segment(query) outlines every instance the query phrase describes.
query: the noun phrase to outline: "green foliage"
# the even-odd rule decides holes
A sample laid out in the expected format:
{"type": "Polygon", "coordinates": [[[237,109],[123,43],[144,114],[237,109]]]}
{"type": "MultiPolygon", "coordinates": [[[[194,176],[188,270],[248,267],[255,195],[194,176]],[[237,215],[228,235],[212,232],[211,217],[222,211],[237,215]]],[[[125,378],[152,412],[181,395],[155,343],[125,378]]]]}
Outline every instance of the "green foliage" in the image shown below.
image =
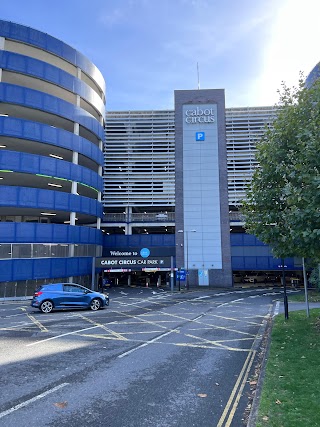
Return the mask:
{"type": "Polygon", "coordinates": [[[312,285],[316,287],[320,290],[320,273],[319,269],[320,269],[319,265],[315,267],[314,267],[311,272],[309,279],[309,281],[312,285]]]}
{"type": "Polygon", "coordinates": [[[290,256],[299,256],[320,261],[320,158],[318,154],[320,150],[320,81],[316,82],[312,88],[308,89],[304,87],[304,82],[301,75],[298,88],[289,89],[283,83],[279,104],[277,108],[277,116],[271,127],[267,128],[264,136],[257,146],[256,157],[259,163],[247,192],[246,199],[243,203],[242,212],[245,216],[246,230],[271,246],[276,257],[284,258],[290,256]]]}
{"type": "MultiPolygon", "coordinates": [[[[320,301],[320,294],[319,289],[313,290],[308,289],[308,302],[311,303],[319,303],[320,301]]],[[[305,303],[305,294],[301,292],[301,293],[290,294],[288,298],[289,303],[292,302],[300,302],[305,303]]]]}
{"type": "Polygon", "coordinates": [[[290,322],[285,321],[283,314],[275,317],[271,340],[271,348],[268,356],[265,376],[259,408],[256,427],[283,427],[320,426],[319,397],[319,388],[317,380],[320,374],[319,355],[320,348],[319,333],[319,317],[320,311],[313,308],[310,312],[310,317],[306,318],[305,311],[291,312],[290,317],[290,322]]]}

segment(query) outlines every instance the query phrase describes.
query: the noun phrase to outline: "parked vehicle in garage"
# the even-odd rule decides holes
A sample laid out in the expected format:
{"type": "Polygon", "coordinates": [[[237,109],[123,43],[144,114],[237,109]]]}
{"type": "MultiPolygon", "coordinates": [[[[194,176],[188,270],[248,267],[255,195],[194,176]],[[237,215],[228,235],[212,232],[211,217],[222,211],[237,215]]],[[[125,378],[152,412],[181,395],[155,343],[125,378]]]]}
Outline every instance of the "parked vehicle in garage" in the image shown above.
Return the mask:
{"type": "Polygon", "coordinates": [[[94,311],[109,305],[109,298],[108,294],[104,294],[97,292],[91,290],[78,284],[70,283],[53,283],[49,284],[40,285],[36,290],[31,301],[31,306],[39,309],[44,313],[50,313],[53,309],[80,308],[86,309],[89,308],[94,311]]]}
{"type": "Polygon", "coordinates": [[[244,278],[244,282],[247,283],[266,283],[266,275],[262,272],[253,272],[253,273],[245,275],[244,278]]]}
{"type": "Polygon", "coordinates": [[[280,276],[277,274],[270,272],[268,272],[266,276],[266,283],[270,284],[274,284],[278,282],[280,282],[280,276]]]}
{"type": "Polygon", "coordinates": [[[243,274],[239,273],[233,273],[233,282],[236,283],[242,283],[244,282],[244,278],[243,274]]]}

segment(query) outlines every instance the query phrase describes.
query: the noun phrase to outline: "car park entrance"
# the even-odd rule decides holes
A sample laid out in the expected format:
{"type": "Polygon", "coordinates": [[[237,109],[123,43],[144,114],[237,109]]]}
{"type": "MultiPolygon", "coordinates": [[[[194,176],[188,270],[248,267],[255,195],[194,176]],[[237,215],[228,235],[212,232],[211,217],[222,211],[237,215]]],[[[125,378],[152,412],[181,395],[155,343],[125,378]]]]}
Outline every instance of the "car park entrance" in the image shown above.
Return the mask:
{"type": "MultiPolygon", "coordinates": [[[[234,286],[238,286],[242,284],[264,284],[267,286],[282,286],[282,271],[278,270],[273,271],[233,271],[233,282],[234,286]]],[[[294,287],[298,286],[303,283],[302,271],[286,271],[285,274],[286,283],[294,287]]]]}
{"type": "Polygon", "coordinates": [[[162,288],[170,286],[170,268],[166,271],[154,271],[150,272],[142,271],[116,272],[113,270],[104,270],[100,273],[98,282],[101,287],[101,283],[105,288],[109,287],[118,286],[130,286],[155,287],[162,288]]]}
{"type": "Polygon", "coordinates": [[[126,286],[165,287],[170,285],[170,273],[173,268],[173,257],[165,256],[151,256],[149,251],[146,249],[139,251],[112,251],[113,256],[96,258],[95,267],[99,275],[98,283],[99,287],[126,286]]]}

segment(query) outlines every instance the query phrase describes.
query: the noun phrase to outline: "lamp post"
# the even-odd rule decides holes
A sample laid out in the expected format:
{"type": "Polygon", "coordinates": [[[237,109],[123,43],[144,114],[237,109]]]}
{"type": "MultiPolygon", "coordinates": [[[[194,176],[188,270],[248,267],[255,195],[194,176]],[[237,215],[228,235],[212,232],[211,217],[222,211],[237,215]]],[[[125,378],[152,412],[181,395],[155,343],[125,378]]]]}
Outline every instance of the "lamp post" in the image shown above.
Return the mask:
{"type": "Polygon", "coordinates": [[[281,264],[282,270],[282,281],[284,293],[284,305],[285,319],[288,319],[289,317],[288,306],[288,302],[286,286],[285,268],[286,267],[284,263],[284,259],[282,257],[282,266],[281,264]]]}
{"type": "Polygon", "coordinates": [[[194,229],[191,230],[178,230],[178,233],[185,233],[186,239],[186,287],[188,291],[189,289],[189,242],[188,237],[189,233],[197,231],[194,229]]]}
{"type": "MultiPolygon", "coordinates": [[[[285,267],[286,267],[284,258],[281,258],[282,265],[278,265],[278,268],[282,267],[282,280],[281,278],[284,294],[284,305],[285,319],[287,320],[289,317],[288,302],[286,284],[285,267]]],[[[280,227],[281,226],[276,223],[270,223],[265,225],[269,226],[276,226],[280,227]]]]}

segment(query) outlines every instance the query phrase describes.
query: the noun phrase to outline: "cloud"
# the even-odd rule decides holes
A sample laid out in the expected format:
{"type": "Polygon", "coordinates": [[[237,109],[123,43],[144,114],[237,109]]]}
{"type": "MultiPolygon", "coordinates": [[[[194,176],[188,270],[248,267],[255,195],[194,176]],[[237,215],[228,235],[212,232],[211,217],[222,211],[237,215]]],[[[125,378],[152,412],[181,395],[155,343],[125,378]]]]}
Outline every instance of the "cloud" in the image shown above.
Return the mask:
{"type": "Polygon", "coordinates": [[[163,42],[163,48],[167,53],[167,55],[173,55],[179,56],[188,60],[195,60],[195,58],[207,63],[229,53],[233,55],[232,50],[235,46],[240,45],[245,42],[248,43],[249,38],[257,37],[256,31],[260,29],[267,21],[269,16],[267,14],[255,17],[247,17],[247,19],[241,19],[237,22],[225,23],[220,21],[214,22],[206,17],[206,22],[203,21],[194,23],[192,22],[185,23],[178,31],[182,33],[177,37],[163,42]]]}
{"type": "Polygon", "coordinates": [[[319,51],[320,29],[319,21],[320,11],[320,4],[319,0],[306,0],[302,3],[295,0],[286,0],[279,9],[271,29],[270,38],[265,47],[263,62],[263,68],[255,83],[255,89],[257,93],[259,104],[263,103],[267,105],[273,104],[278,100],[277,89],[280,89],[282,80],[289,86],[297,86],[299,78],[299,72],[302,71],[306,76],[316,64],[319,60],[319,51]]]}
{"type": "Polygon", "coordinates": [[[99,17],[99,21],[105,26],[110,29],[111,28],[120,23],[121,23],[126,15],[126,10],[123,8],[118,8],[111,10],[111,9],[106,12],[101,13],[99,17]]]}

